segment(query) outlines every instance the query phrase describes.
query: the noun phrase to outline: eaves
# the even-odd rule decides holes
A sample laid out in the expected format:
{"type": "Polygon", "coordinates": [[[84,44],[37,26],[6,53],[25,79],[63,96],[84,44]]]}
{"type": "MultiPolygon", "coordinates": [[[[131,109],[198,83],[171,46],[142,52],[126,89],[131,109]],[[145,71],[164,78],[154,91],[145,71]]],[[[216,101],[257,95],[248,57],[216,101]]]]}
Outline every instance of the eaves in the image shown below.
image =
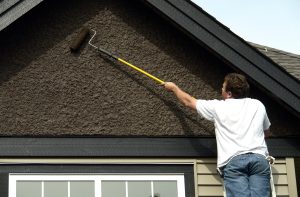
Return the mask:
{"type": "MultiPolygon", "coordinates": [[[[65,158],[70,157],[103,157],[116,158],[129,157],[148,158],[152,157],[171,158],[187,158],[210,157],[217,157],[217,152],[216,141],[214,137],[209,137],[205,138],[201,137],[198,138],[194,137],[191,138],[187,137],[169,138],[159,137],[142,137],[138,138],[122,137],[118,138],[114,137],[62,137],[54,138],[28,137],[2,137],[0,140],[0,157],[6,158],[17,157],[61,157],[65,158]]],[[[267,140],[268,148],[271,155],[275,157],[300,157],[300,151],[297,145],[299,140],[298,138],[271,138],[267,140]]]]}

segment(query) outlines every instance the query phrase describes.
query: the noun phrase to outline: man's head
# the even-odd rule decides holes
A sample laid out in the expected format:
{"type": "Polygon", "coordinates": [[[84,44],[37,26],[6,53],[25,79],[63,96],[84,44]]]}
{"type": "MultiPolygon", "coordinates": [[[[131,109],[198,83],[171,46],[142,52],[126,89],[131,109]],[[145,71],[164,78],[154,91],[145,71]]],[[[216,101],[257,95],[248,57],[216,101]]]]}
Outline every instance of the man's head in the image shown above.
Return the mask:
{"type": "Polygon", "coordinates": [[[233,98],[238,99],[247,97],[249,93],[249,88],[250,88],[245,76],[235,73],[230,73],[225,76],[223,85],[222,90],[222,95],[224,99],[233,98]]]}

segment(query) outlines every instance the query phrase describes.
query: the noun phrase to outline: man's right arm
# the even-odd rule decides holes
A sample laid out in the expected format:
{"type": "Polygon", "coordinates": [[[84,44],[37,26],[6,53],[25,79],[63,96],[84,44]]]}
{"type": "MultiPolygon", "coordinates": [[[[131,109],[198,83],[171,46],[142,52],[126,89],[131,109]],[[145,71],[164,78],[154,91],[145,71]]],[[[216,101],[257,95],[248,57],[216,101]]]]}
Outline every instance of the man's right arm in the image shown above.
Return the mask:
{"type": "Polygon", "coordinates": [[[196,110],[196,107],[197,99],[196,99],[187,93],[182,90],[175,84],[171,82],[166,82],[162,84],[168,91],[172,91],[176,96],[179,101],[187,107],[192,108],[190,109],[196,110]]]}

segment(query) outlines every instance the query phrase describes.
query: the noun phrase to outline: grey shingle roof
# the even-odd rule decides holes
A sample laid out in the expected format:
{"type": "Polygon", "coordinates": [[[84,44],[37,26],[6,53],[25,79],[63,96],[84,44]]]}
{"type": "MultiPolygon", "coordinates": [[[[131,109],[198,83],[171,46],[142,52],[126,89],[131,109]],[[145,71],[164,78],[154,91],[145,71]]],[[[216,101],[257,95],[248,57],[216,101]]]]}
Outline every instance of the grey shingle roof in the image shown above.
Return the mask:
{"type": "Polygon", "coordinates": [[[298,55],[280,50],[266,46],[248,42],[256,48],[261,52],[271,59],[276,63],[282,67],[284,69],[290,74],[299,80],[300,80],[300,55],[298,55]]]}
{"type": "Polygon", "coordinates": [[[2,30],[18,19],[20,17],[37,5],[41,2],[43,1],[41,0],[4,0],[0,1],[0,31],[2,30]]]}
{"type": "Polygon", "coordinates": [[[7,10],[11,7],[15,5],[18,1],[21,1],[19,0],[1,0],[0,3],[0,14],[1,14],[7,10]]]}

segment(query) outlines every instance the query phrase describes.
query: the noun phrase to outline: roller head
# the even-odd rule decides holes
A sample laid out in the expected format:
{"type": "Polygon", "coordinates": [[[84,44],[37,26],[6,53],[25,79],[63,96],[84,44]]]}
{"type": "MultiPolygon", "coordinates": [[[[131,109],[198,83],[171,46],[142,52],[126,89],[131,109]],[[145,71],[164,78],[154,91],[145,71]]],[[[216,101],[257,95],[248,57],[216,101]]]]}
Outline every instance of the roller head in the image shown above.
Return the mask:
{"type": "Polygon", "coordinates": [[[73,39],[71,44],[70,47],[71,52],[75,52],[78,51],[78,50],[82,44],[89,33],[89,29],[87,27],[83,27],[75,38],[74,36],[74,39],[73,39]]]}

